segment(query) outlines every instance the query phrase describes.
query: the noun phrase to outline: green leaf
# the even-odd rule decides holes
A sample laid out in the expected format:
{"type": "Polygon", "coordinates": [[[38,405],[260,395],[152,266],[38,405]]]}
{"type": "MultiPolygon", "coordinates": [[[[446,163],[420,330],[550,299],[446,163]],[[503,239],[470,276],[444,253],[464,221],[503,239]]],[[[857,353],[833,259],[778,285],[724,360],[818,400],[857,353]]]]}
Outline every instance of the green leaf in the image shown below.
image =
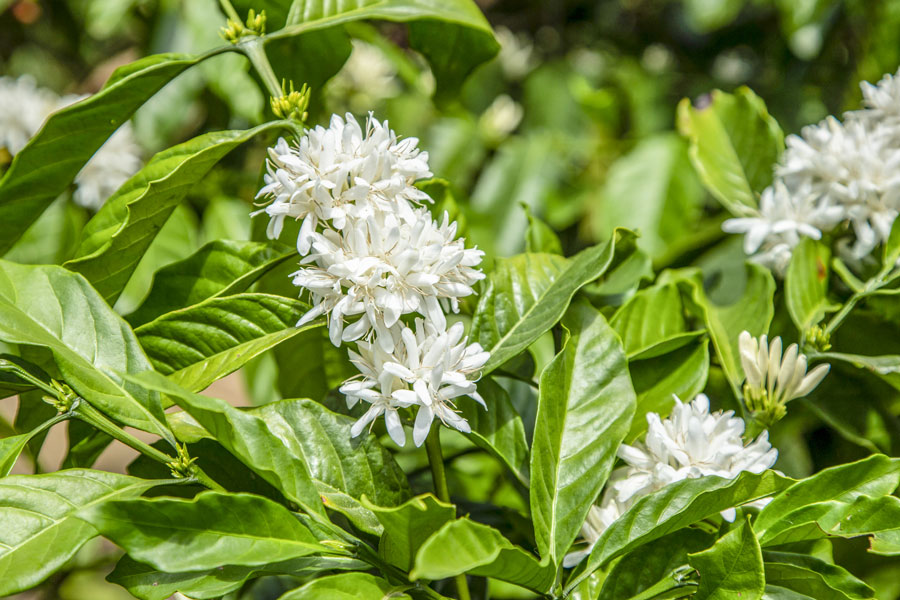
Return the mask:
{"type": "Polygon", "coordinates": [[[652,411],[663,417],[669,414],[674,405],[673,394],[686,402],[702,391],[706,386],[709,368],[709,343],[705,340],[652,359],[638,360],[629,362],[629,369],[637,398],[636,409],[626,441],[634,440],[647,429],[646,415],[652,411]]]}
{"type": "Polygon", "coordinates": [[[881,455],[875,455],[859,461],[826,469],[808,478],[798,481],[785,492],[776,497],[757,516],[754,526],[762,546],[776,545],[782,539],[789,541],[819,537],[822,533],[815,522],[835,505],[820,506],[830,501],[849,503],[861,496],[881,496],[893,492],[900,482],[900,461],[881,455]],[[810,511],[809,505],[820,505],[818,509],[810,511]]]}
{"type": "Polygon", "coordinates": [[[628,431],[634,411],[635,395],[628,373],[625,355],[620,341],[601,313],[586,303],[574,303],[562,322],[570,336],[563,349],[544,370],[541,376],[538,408],[531,457],[530,505],[537,545],[543,561],[557,566],[580,531],[591,505],[598,496],[612,468],[618,448],[628,431]]]}
{"type": "Polygon", "coordinates": [[[763,101],[748,88],[740,87],[732,95],[716,89],[701,99],[699,107],[693,107],[688,99],[683,99],[678,107],[678,130],[689,140],[691,160],[706,188],[735,216],[749,215],[758,206],[757,195],[772,182],[773,167],[784,148],[784,136],[777,122],[768,113],[763,101]]]}
{"type": "Polygon", "coordinates": [[[690,334],[685,343],[697,336],[697,332],[688,332],[684,306],[678,286],[673,283],[659,285],[655,285],[639,291],[622,306],[618,309],[610,320],[610,324],[621,338],[629,360],[637,358],[651,358],[672,350],[671,344],[673,340],[683,340],[686,333],[690,334]]]}
{"type": "Polygon", "coordinates": [[[258,417],[291,454],[300,458],[307,464],[312,478],[317,482],[322,482],[356,499],[364,495],[376,504],[382,506],[395,506],[410,497],[406,476],[389,453],[372,434],[351,439],[350,430],[356,419],[332,412],[320,404],[309,399],[293,399],[271,403],[248,411],[251,415],[258,417]]]}
{"type": "Polygon", "coordinates": [[[135,330],[138,340],[155,368],[181,386],[198,393],[215,381],[236,370],[254,357],[303,331],[320,326],[321,322],[310,324],[302,328],[296,328],[295,324],[308,307],[298,300],[266,294],[246,293],[223,297],[214,297],[195,305],[165,314],[135,330]]]}
{"type": "Polygon", "coordinates": [[[734,528],[720,539],[709,549],[689,555],[689,564],[698,571],[700,579],[699,586],[692,598],[699,600],[730,600],[737,597],[743,600],[759,600],[762,596],[766,582],[763,570],[763,560],[761,550],[749,521],[745,520],[743,524],[734,528]]]}
{"type": "Polygon", "coordinates": [[[32,433],[27,433],[0,438],[0,478],[7,476],[15,464],[20,454],[32,437],[32,433]]]}
{"type": "Polygon", "coordinates": [[[617,240],[624,244],[635,235],[626,230],[619,230],[607,244],[589,247],[570,259],[548,254],[526,254],[506,259],[498,259],[493,270],[489,275],[473,318],[470,338],[479,343],[492,354],[482,371],[487,374],[521,352],[555,324],[563,315],[572,297],[580,288],[601,276],[612,261],[617,240]]]}
{"type": "Polygon", "coordinates": [[[714,536],[698,529],[686,528],[656,540],[653,544],[634,550],[616,562],[604,581],[597,600],[609,600],[630,599],[651,589],[663,578],[674,579],[671,574],[674,570],[687,564],[688,554],[708,548],[714,541],[714,536]]]}
{"type": "Polygon", "coordinates": [[[385,580],[367,573],[343,573],[319,578],[281,596],[278,600],[318,600],[325,598],[332,600],[383,600],[387,598],[401,600],[410,600],[410,595],[403,593],[403,587],[397,588],[385,580]]]}
{"type": "Polygon", "coordinates": [[[298,518],[279,504],[260,496],[207,491],[190,500],[163,498],[108,501],[79,511],[77,516],[92,525],[102,534],[124,549],[132,558],[166,572],[180,572],[213,569],[224,564],[254,566],[311,555],[327,550],[298,518]]]}
{"type": "Polygon", "coordinates": [[[827,534],[843,537],[853,537],[900,529],[900,499],[894,496],[888,495],[880,497],[859,496],[850,503],[845,505],[846,509],[838,515],[831,514],[828,522],[819,521],[820,525],[827,534]]]}
{"type": "Polygon", "coordinates": [[[803,238],[799,244],[794,248],[785,279],[785,298],[790,317],[802,335],[812,326],[818,324],[828,311],[834,310],[834,305],[828,302],[826,297],[829,275],[830,251],[827,246],[810,238],[803,238]]]}
{"type": "Polygon", "coordinates": [[[124,424],[159,435],[174,443],[174,438],[167,429],[158,396],[138,386],[122,381],[120,373],[136,373],[150,369],[151,365],[130,328],[104,301],[82,276],[56,266],[24,266],[0,260],[0,339],[12,343],[46,347],[50,350],[62,376],[75,392],[107,415],[124,424]]]}
{"type": "Polygon", "coordinates": [[[127,376],[130,381],[166,395],[193,417],[226,449],[291,500],[299,504],[309,513],[324,516],[322,501],[310,475],[309,467],[301,458],[284,445],[283,440],[274,433],[264,419],[254,414],[234,408],[225,401],[188,392],[159,373],[148,372],[137,376],[127,376]]]}
{"type": "Polygon", "coordinates": [[[425,540],[447,523],[457,518],[455,506],[441,502],[429,493],[413,498],[398,507],[379,507],[365,502],[367,508],[372,511],[383,527],[383,533],[378,546],[379,555],[388,562],[406,571],[413,569],[413,562],[419,549],[425,540]]]}
{"type": "Polygon", "coordinates": [[[257,567],[222,565],[210,570],[174,573],[161,572],[148,565],[136,561],[126,555],[121,558],[107,580],[123,587],[140,600],[166,600],[177,592],[196,599],[218,598],[241,587],[249,579],[267,575],[289,575],[295,577],[309,577],[325,571],[339,569],[365,569],[369,567],[366,563],[354,559],[337,557],[303,557],[257,567]]]}
{"type": "Polygon", "coordinates": [[[662,257],[671,246],[689,237],[701,221],[704,195],[702,186],[690,164],[685,141],[671,131],[642,138],[628,153],[619,157],[610,165],[598,198],[591,200],[591,218],[588,223],[594,239],[607,239],[615,226],[621,226],[639,232],[641,246],[654,259],[662,257]]]}
{"type": "Polygon", "coordinates": [[[285,126],[284,122],[277,121],[264,124],[246,131],[223,131],[207,133],[159,153],[140,171],[126,182],[104,205],[85,227],[76,257],[65,264],[67,268],[82,273],[111,304],[115,301],[124,288],[141,258],[159,230],[192,186],[204,176],[218,161],[234,148],[262,132],[285,126]]]}
{"type": "Polygon", "coordinates": [[[478,391],[490,410],[485,410],[480,406],[465,401],[458,406],[460,413],[468,422],[473,431],[466,435],[472,442],[499,458],[510,470],[522,484],[527,486],[529,481],[529,453],[524,424],[521,417],[513,406],[507,391],[490,377],[485,377],[478,382],[478,391]]]}
{"type": "Polygon", "coordinates": [[[277,39],[332,27],[357,20],[381,20],[410,23],[409,43],[412,48],[422,53],[428,60],[437,81],[437,95],[441,96],[458,90],[466,76],[478,65],[493,57],[499,49],[491,31],[490,25],[472,0],[373,0],[325,2],[321,0],[298,0],[292,3],[286,19],[287,27],[265,39],[277,39]]]}
{"type": "Polygon", "coordinates": [[[133,327],[138,327],[166,313],[196,304],[213,296],[225,296],[243,292],[262,275],[297,253],[284,247],[270,243],[224,240],[215,240],[205,245],[188,258],[165,267],[155,274],[152,288],[139,308],[126,317],[133,327]]]}
{"type": "Polygon", "coordinates": [[[33,587],[63,566],[84,543],[98,534],[93,527],[73,515],[79,510],[116,499],[133,497],[160,483],[106,472],[76,469],[41,475],[18,475],[0,479],[0,596],[7,596],[33,587]]]}
{"type": "Polygon", "coordinates": [[[900,224],[895,220],[892,226],[888,239],[885,241],[883,249],[882,262],[883,265],[895,265],[900,258],[900,224]]]}
{"type": "Polygon", "coordinates": [[[811,556],[785,552],[772,552],[768,551],[763,553],[766,582],[772,585],[786,588],[818,600],[860,600],[874,597],[874,591],[867,585],[839,566],[833,565],[811,556]]]}
{"type": "Polygon", "coordinates": [[[688,270],[682,275],[673,274],[673,277],[678,277],[690,287],[690,294],[704,318],[717,355],[724,371],[737,395],[740,386],[744,379],[744,375],[739,356],[739,334],[746,329],[751,335],[758,336],[767,333],[774,314],[774,303],[775,283],[771,273],[761,265],[745,262],[746,280],[741,296],[733,303],[728,305],[719,305],[712,301],[704,291],[702,280],[698,271],[688,270]]]}
{"type": "Polygon", "coordinates": [[[16,156],[0,182],[0,255],[4,254],[53,201],[64,192],[81,169],[114,131],[118,128],[153,94],[186,69],[216,54],[234,49],[229,45],[202,55],[166,54],[151,55],[117,69],[99,92],[83,100],[54,113],[40,130],[16,156]]]}
{"type": "Polygon", "coordinates": [[[874,554],[889,556],[896,556],[900,555],[900,528],[891,530],[876,532],[871,539],[870,547],[869,551],[874,554]]]}
{"type": "Polygon", "coordinates": [[[556,569],[553,565],[542,565],[536,557],[511,543],[494,528],[463,518],[448,523],[424,541],[415,558],[415,567],[410,573],[410,579],[442,579],[464,573],[475,576],[491,577],[512,583],[544,594],[549,590],[555,579],[556,569]]]}
{"type": "Polygon", "coordinates": [[[684,480],[670,484],[658,491],[641,498],[624,514],[602,533],[587,561],[584,569],[570,579],[566,586],[567,593],[595,570],[607,564],[615,558],[637,547],[729,508],[738,506],[757,499],[772,495],[788,487],[792,481],[771,471],[755,474],[744,471],[733,480],[712,476],[684,480]]]}
{"type": "Polygon", "coordinates": [[[538,218],[533,215],[531,209],[528,204],[523,203],[522,206],[525,211],[529,224],[526,233],[526,252],[531,253],[545,253],[563,255],[561,243],[557,235],[548,225],[538,218]]]}

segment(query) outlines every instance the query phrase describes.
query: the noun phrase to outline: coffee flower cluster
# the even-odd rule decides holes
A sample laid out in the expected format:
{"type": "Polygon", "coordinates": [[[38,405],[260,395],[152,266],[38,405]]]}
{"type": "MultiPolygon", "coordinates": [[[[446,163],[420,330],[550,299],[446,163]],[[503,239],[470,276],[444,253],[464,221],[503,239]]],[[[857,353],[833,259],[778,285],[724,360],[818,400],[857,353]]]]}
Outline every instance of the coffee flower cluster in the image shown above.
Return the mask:
{"type": "Polygon", "coordinates": [[[455,400],[465,395],[484,405],[473,383],[489,355],[477,343],[469,344],[460,323],[448,328],[446,312],[458,312],[458,299],[473,293],[473,285],[484,276],[477,268],[484,252],[466,247],[446,213],[437,221],[422,204],[432,200],[412,183],[430,176],[427,153],[417,149],[417,138],[399,139],[389,127],[369,116],[363,129],[350,113],[343,118],[334,114],[328,127],[310,128],[296,146],[281,139],[269,150],[268,173],[257,197],[266,206],[257,212],[269,215],[268,237],[278,238],[287,217],[301,222],[297,242],[301,268],[292,275],[294,284],[308,292],[312,307],[298,322],[299,326],[323,315],[327,319],[330,339],[335,346],[356,341],[358,350],[349,353],[361,375],[345,382],[340,389],[351,407],[361,400],[371,405],[351,431],[356,436],[383,414],[389,435],[401,447],[406,439],[398,409],[416,407],[413,441],[421,446],[435,418],[465,433],[471,429],[456,409],[455,400]]]}
{"type": "MultiPolygon", "coordinates": [[[[40,129],[51,114],[84,98],[84,96],[68,95],[61,97],[50,90],[38,87],[32,78],[24,76],[17,78],[0,77],[0,149],[5,148],[10,155],[16,155],[40,129]]],[[[131,125],[125,122],[92,157],[75,178],[76,187],[72,199],[80,205],[97,211],[103,204],[124,182],[142,167],[141,151],[135,140],[131,125]]]]}
{"type": "Polygon", "coordinates": [[[758,210],[750,215],[728,220],[722,225],[725,232],[745,234],[743,250],[755,260],[768,266],[781,275],[785,272],[794,246],[804,237],[820,239],[823,233],[846,230],[852,234],[843,239],[839,248],[848,259],[861,259],[886,240],[900,209],[900,80],[898,76],[886,75],[876,86],[863,81],[864,109],[845,113],[843,122],[831,116],[817,124],[803,128],[800,135],[790,135],[786,140],[787,147],[776,169],[774,184],[763,192],[758,210]]]}
{"type": "MultiPolygon", "coordinates": [[[[632,446],[624,444],[618,449],[618,455],[627,465],[613,471],[608,481],[600,504],[591,507],[580,534],[588,546],[566,556],[564,566],[573,567],[589,554],[603,532],[639,499],[674,482],[711,475],[732,479],[742,472],[760,473],[773,466],[778,456],[777,450],[770,445],[767,432],[763,432],[751,443],[744,445],[742,438],[746,424],[731,411],[711,413],[708,397],[700,393],[690,404],[684,404],[676,397],[676,404],[670,416],[663,420],[658,413],[647,413],[648,430],[644,440],[632,446]]],[[[723,519],[734,521],[736,510],[732,508],[722,512],[723,519]]],[[[766,501],[762,500],[752,504],[764,505],[766,501]]]]}

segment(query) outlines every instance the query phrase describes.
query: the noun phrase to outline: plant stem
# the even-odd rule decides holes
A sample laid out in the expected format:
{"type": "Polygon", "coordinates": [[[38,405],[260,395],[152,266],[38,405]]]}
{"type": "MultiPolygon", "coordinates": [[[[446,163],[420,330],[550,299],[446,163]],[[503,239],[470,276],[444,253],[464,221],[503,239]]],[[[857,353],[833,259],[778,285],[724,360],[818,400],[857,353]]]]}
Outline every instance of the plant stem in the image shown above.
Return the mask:
{"type": "MultiPolygon", "coordinates": [[[[82,399],[79,399],[78,404],[72,408],[73,415],[77,417],[121,442],[149,457],[167,466],[176,459],[146,443],[119,427],[99,411],[82,399]]],[[[193,465],[192,474],[198,483],[212,490],[219,491],[226,491],[223,487],[210,478],[199,466],[193,465]]]]}
{"type": "Polygon", "coordinates": [[[229,0],[220,0],[219,3],[222,9],[225,13],[229,19],[231,19],[240,23],[241,19],[237,12],[229,0]]]}
{"type": "MultiPolygon", "coordinates": [[[[450,504],[450,498],[441,448],[439,433],[439,425],[435,424],[425,439],[426,451],[431,468],[435,492],[439,500],[450,504]]],[[[457,575],[454,579],[456,584],[459,600],[472,600],[465,573],[457,575]]]]}
{"type": "Polygon", "coordinates": [[[74,411],[74,415],[96,428],[147,456],[166,465],[174,460],[174,458],[140,440],[115,424],[104,415],[84,400],[80,400],[74,411]]]}
{"type": "Polygon", "coordinates": [[[262,38],[257,36],[249,36],[238,44],[241,49],[248,58],[262,80],[272,98],[279,98],[283,95],[281,87],[275,75],[264,49],[262,38]]]}

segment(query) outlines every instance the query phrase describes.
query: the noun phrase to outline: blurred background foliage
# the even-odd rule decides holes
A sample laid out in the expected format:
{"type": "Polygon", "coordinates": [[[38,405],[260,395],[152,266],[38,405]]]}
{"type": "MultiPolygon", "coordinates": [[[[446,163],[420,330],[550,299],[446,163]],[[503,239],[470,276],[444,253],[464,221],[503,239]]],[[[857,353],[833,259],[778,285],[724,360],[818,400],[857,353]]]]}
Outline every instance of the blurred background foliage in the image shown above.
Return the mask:
{"type": "MultiPolygon", "coordinates": [[[[313,86],[309,124],[325,123],[332,112],[373,113],[402,135],[419,137],[437,179],[428,192],[460,222],[465,236],[495,258],[537,247],[566,254],[608,238],[616,225],[637,229],[646,259],[631,266],[633,281],[648,280],[660,269],[693,265],[702,267],[712,293],[724,299],[740,297],[744,272],[740,239],[721,233],[724,212],[703,188],[689,161],[686,142],[675,130],[675,108],[683,96],[700,103],[711,89],[730,91],[746,84],[761,96],[786,133],[859,104],[859,80],[875,81],[900,64],[900,1],[890,0],[478,0],[502,45],[500,55],[470,76],[457,98],[433,101],[434,80],[423,57],[408,49],[407,28],[395,24],[353,25],[266,47],[278,76],[313,86]],[[535,216],[555,231],[560,243],[539,224],[528,227],[535,216]]],[[[216,0],[0,0],[0,75],[27,75],[59,93],[94,93],[116,67],[152,52],[202,52],[222,44],[218,29],[224,22],[216,0]]],[[[782,457],[778,467],[797,477],[880,450],[896,455],[898,391],[857,371],[847,372],[786,418],[773,433],[782,457]],[[860,392],[885,401],[847,416],[845,399],[860,392]]],[[[141,304],[158,269],[193,254],[202,244],[215,239],[263,239],[265,222],[249,219],[269,139],[231,153],[207,178],[198,183],[157,237],[115,308],[126,316],[141,304]]],[[[146,156],[206,131],[245,128],[272,118],[265,95],[242,56],[221,55],[178,77],[137,113],[132,122],[146,156]]],[[[315,330],[283,344],[245,369],[246,397],[259,404],[280,397],[310,396],[338,405],[329,391],[346,376],[346,360],[315,330]],[[322,351],[297,365],[296,349],[318,343],[322,351]]],[[[511,509],[498,524],[514,540],[521,500],[495,460],[471,453],[460,436],[449,434],[444,447],[460,454],[451,467],[452,486],[466,490],[474,511],[487,500],[511,509]]],[[[61,197],[19,241],[8,257],[23,263],[59,263],[71,256],[88,213],[61,197]]],[[[90,545],[66,573],[37,592],[48,598],[128,598],[124,591],[101,582],[111,550],[90,545]]],[[[842,564],[874,586],[883,600],[900,597],[900,581],[894,568],[861,551],[856,541],[835,543],[842,564]]],[[[416,492],[429,488],[423,455],[399,455],[416,492]]],[[[265,8],[273,31],[285,3],[279,0],[240,0],[238,11],[265,8]]],[[[287,263],[259,284],[264,290],[295,294],[286,277],[295,267],[287,263]]],[[[534,411],[533,389],[508,381],[512,400],[525,416],[534,411]]],[[[265,579],[245,590],[246,598],[276,597],[277,580],[265,579]]],[[[552,356],[552,340],[544,340],[531,349],[537,368],[552,356]]],[[[711,370],[707,391],[730,397],[719,370],[711,370]]],[[[530,597],[506,586],[494,590],[494,597],[530,597]]],[[[776,312],[775,330],[791,328],[783,307],[776,312]]],[[[616,299],[599,286],[594,291],[608,302],[616,299]]]]}

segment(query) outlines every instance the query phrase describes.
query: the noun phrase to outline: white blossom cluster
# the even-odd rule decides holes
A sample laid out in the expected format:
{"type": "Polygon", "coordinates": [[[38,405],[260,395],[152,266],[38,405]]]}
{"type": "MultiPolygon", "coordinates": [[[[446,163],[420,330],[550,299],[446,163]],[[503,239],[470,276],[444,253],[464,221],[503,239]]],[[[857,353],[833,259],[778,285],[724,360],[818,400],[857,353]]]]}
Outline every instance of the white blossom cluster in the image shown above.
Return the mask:
{"type": "MultiPolygon", "coordinates": [[[[710,413],[709,399],[700,393],[690,404],[684,404],[675,396],[676,405],[668,419],[663,419],[656,413],[647,413],[648,430],[644,440],[633,445],[621,444],[617,454],[627,465],[613,471],[608,481],[600,504],[591,507],[581,533],[588,547],[569,553],[564,560],[565,567],[575,566],[590,552],[602,533],[640,498],[678,481],[712,475],[732,479],[744,471],[760,473],[773,466],[778,456],[777,450],[770,445],[767,432],[763,432],[750,444],[744,445],[742,438],[746,424],[731,411],[710,413]]],[[[734,521],[736,510],[732,508],[722,512],[723,519],[734,521]]],[[[764,506],[766,499],[752,504],[764,506]]]]}
{"type": "MultiPolygon", "coordinates": [[[[50,90],[38,87],[30,76],[13,77],[0,77],[0,149],[5,148],[10,155],[16,155],[40,129],[48,117],[54,112],[81,100],[84,96],[68,95],[61,97],[50,90]]],[[[75,178],[76,188],[72,199],[81,206],[96,210],[130,177],[142,167],[141,148],[137,145],[130,123],[122,125],[93,156],[75,178]]]]}
{"type": "Polygon", "coordinates": [[[265,212],[270,217],[268,236],[279,237],[286,217],[301,221],[297,242],[301,268],[292,275],[294,284],[308,292],[312,307],[298,322],[298,326],[325,315],[332,344],[357,342],[358,351],[350,351],[351,360],[361,372],[339,388],[351,407],[361,400],[372,405],[351,431],[356,436],[383,414],[389,435],[400,446],[406,438],[397,409],[417,406],[413,437],[416,446],[423,444],[434,418],[465,433],[471,428],[456,410],[455,399],[466,395],[483,405],[474,382],[489,356],[477,343],[469,344],[459,323],[448,328],[446,311],[458,312],[458,299],[473,293],[473,285],[484,276],[477,268],[484,252],[467,248],[447,214],[437,221],[421,203],[432,200],[412,183],[430,176],[427,153],[417,149],[417,138],[399,139],[386,122],[380,123],[369,114],[364,130],[350,113],[343,118],[334,114],[328,127],[310,128],[296,146],[281,139],[269,150],[268,173],[257,197],[266,205],[254,214],[265,212]]]}
{"type": "Polygon", "coordinates": [[[886,240],[900,207],[900,71],[897,76],[887,75],[876,85],[861,83],[864,109],[845,113],[843,121],[831,117],[802,129],[801,134],[788,136],[785,151],[776,169],[774,184],[763,192],[759,208],[751,215],[728,220],[722,225],[725,232],[745,234],[744,250],[756,260],[783,275],[790,260],[792,249],[803,236],[817,239],[845,224],[853,234],[842,247],[848,258],[861,259],[886,240]]]}

